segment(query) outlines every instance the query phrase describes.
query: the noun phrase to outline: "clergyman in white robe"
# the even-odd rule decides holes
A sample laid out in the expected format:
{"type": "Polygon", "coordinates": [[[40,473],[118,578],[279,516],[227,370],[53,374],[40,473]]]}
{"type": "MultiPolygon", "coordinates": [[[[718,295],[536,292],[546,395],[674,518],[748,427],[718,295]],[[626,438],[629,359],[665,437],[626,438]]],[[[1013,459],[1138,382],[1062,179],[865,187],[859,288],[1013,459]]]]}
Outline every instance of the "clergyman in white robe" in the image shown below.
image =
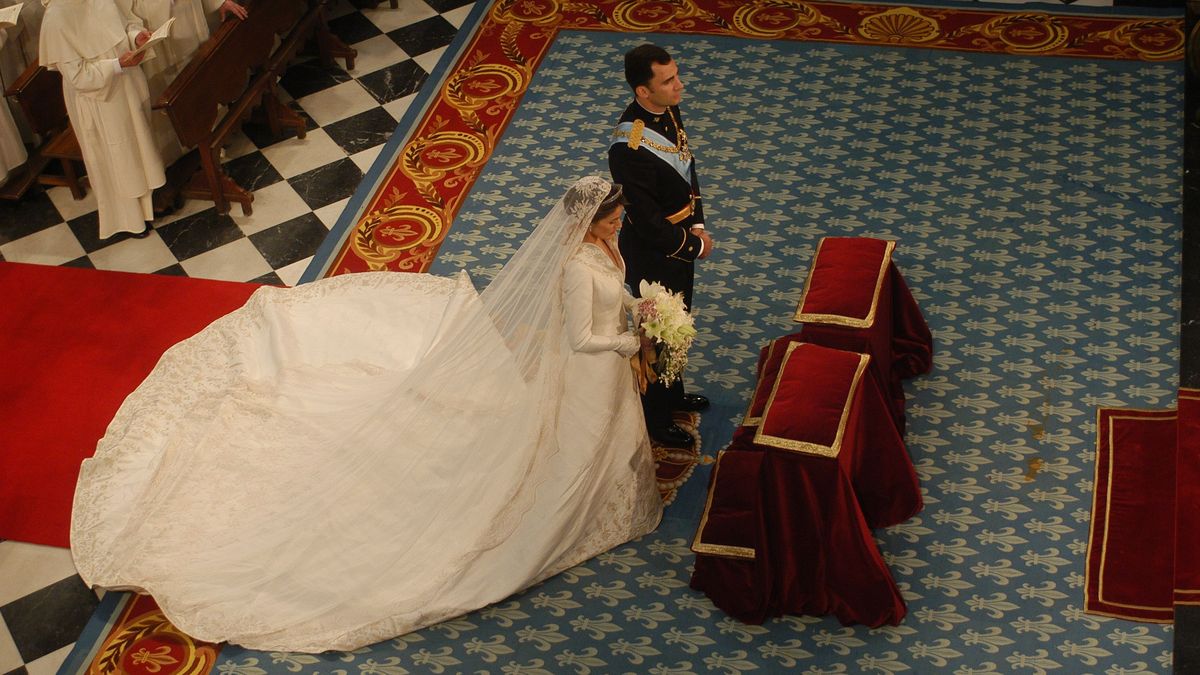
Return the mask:
{"type": "MultiPolygon", "coordinates": [[[[0,101],[0,184],[6,181],[12,170],[25,163],[27,156],[27,152],[23,142],[21,134],[15,122],[8,105],[4,101],[0,101]]],[[[0,29],[0,50],[4,46],[7,40],[7,33],[6,29],[0,29]]]]}
{"type": "Polygon", "coordinates": [[[118,58],[131,47],[143,27],[137,19],[122,12],[112,0],[42,0],[47,7],[43,20],[39,46],[40,63],[62,74],[64,97],[69,116],[80,145],[89,180],[99,207],[99,237],[106,238],[120,232],[144,232],[153,218],[152,191],[165,183],[163,162],[149,124],[150,104],[146,80],[139,67],[121,68],[118,58]]]}

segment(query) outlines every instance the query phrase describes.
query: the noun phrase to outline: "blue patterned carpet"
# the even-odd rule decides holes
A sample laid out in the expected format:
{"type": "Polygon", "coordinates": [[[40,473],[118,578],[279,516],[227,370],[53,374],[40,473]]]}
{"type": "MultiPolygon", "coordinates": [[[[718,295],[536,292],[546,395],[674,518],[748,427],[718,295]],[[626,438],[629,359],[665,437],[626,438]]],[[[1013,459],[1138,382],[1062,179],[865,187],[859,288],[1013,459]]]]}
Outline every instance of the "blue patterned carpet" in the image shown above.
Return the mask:
{"type": "MultiPolygon", "coordinates": [[[[1170,672],[1171,627],[1083,615],[1082,590],[1091,501],[1095,406],[1172,406],[1177,366],[1182,65],[966,55],[927,51],[655,35],[682,64],[688,130],[698,157],[717,251],[698,271],[696,343],[689,377],[714,403],[701,428],[706,456],[721,449],[751,392],[754,357],[764,340],[795,330],[790,319],[815,245],[822,235],[863,235],[898,239],[896,260],[935,331],[935,372],[910,383],[908,443],[926,492],[926,509],[916,519],[878,534],[881,548],[910,606],[902,626],[872,631],[817,617],[787,617],[756,628],[733,622],[687,586],[693,556],[688,549],[702,501],[708,467],[696,471],[658,531],[487,610],[351,654],[312,656],[261,653],[226,647],[218,661],[221,674],[273,673],[743,673],[1121,673],[1170,672]]],[[[640,35],[561,34],[496,153],[467,201],[433,272],[469,269],[480,285],[506,260],[544,209],[577,175],[605,172],[606,137],[629,95],[615,64],[640,35]]]]}

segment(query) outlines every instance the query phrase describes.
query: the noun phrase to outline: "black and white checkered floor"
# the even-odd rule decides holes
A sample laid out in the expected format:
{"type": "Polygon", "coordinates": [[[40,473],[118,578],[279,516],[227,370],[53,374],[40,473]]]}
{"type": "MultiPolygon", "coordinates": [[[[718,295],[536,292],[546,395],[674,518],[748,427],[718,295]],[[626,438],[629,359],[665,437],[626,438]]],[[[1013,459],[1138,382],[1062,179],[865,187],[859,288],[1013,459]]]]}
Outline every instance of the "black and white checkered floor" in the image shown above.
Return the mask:
{"type": "MultiPolygon", "coordinates": [[[[294,285],[414,97],[472,9],[472,0],[402,0],[398,9],[390,9],[386,0],[375,10],[357,10],[343,0],[331,14],[331,29],[358,52],[354,71],[325,68],[314,61],[293,65],[281,81],[282,89],[308,121],[307,138],[277,141],[250,129],[225,150],[225,167],[241,186],[254,190],[253,215],[244,217],[236,205],[228,215],[217,215],[210,202],[190,201],[177,212],[154,223],[154,234],[142,240],[123,235],[99,241],[94,196],[75,202],[65,187],[29,195],[21,204],[0,203],[0,260],[294,285]]],[[[49,675],[57,671],[98,603],[97,596],[79,580],[68,550],[0,540],[0,674],[49,675]]]]}

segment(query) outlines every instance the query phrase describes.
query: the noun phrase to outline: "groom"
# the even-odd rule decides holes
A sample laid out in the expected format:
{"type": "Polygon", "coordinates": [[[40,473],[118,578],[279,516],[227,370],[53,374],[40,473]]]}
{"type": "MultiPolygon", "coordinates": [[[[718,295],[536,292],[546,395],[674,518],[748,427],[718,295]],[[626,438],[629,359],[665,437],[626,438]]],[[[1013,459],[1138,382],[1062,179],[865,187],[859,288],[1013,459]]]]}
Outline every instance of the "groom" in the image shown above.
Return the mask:
{"type": "MultiPolygon", "coordinates": [[[[677,65],[667,51],[652,44],[643,44],[625,54],[625,77],[635,97],[621,117],[608,152],[609,166],[614,182],[622,185],[628,202],[618,244],[626,263],[626,281],[636,295],[642,280],[658,282],[670,291],[679,292],[691,311],[695,260],[709,257],[715,245],[706,231],[695,165],[678,107],[683,89],[677,65]]],[[[670,387],[651,383],[642,399],[649,435],[660,444],[672,447],[691,447],[695,441],[691,434],[672,421],[672,411],[699,411],[708,407],[709,401],[699,394],[686,394],[679,379],[670,387]]]]}

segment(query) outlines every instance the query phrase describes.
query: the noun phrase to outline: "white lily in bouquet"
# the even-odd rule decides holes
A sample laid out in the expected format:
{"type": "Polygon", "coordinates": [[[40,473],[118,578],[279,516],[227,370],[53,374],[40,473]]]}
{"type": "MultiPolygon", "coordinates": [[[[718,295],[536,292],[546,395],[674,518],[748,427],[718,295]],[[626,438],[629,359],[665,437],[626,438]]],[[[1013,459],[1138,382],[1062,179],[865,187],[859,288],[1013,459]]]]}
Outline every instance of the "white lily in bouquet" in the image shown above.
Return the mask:
{"type": "Polygon", "coordinates": [[[693,317],[687,312],[681,293],[669,291],[659,283],[642,280],[639,286],[640,297],[634,305],[634,319],[645,339],[641,356],[644,364],[651,367],[647,377],[651,382],[659,378],[665,386],[669,386],[681,377],[687,362],[689,349],[696,334],[693,317]]]}

